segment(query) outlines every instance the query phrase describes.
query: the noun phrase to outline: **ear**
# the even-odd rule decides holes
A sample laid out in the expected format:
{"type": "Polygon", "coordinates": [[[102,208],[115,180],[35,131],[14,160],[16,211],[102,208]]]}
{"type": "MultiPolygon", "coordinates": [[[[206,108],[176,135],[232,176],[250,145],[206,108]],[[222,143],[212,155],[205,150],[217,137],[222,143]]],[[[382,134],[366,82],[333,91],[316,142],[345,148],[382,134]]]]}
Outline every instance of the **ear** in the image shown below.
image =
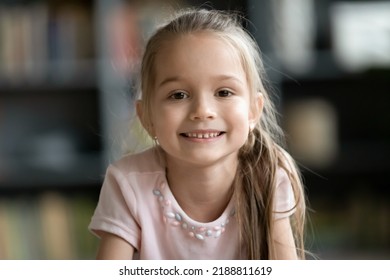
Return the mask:
{"type": "Polygon", "coordinates": [[[250,110],[249,120],[250,130],[253,130],[256,125],[260,120],[263,111],[264,103],[264,98],[262,93],[260,92],[259,91],[256,95],[254,102],[252,102],[250,110]]]}
{"type": "Polygon", "coordinates": [[[136,109],[136,112],[137,116],[141,123],[143,127],[153,139],[154,136],[152,126],[152,124],[146,120],[145,115],[145,113],[143,109],[143,105],[142,100],[137,100],[135,105],[136,109]]]}

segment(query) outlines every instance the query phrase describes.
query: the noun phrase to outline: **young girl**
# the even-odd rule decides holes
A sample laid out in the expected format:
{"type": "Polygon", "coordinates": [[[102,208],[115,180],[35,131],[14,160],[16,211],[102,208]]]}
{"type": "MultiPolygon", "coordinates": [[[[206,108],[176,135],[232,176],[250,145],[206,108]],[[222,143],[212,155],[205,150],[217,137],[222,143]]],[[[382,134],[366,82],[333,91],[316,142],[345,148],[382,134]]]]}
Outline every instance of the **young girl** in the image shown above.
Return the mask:
{"type": "Polygon", "coordinates": [[[273,106],[262,82],[264,72],[257,45],[242,27],[238,17],[220,11],[186,10],[156,32],[149,40],[143,57],[141,71],[141,97],[137,104],[137,114],[144,128],[155,141],[154,147],[140,153],[126,156],[108,167],[100,198],[89,228],[101,238],[98,259],[291,259],[304,258],[303,231],[305,212],[305,198],[298,171],[292,159],[281,147],[282,132],[277,124],[273,106]]]}

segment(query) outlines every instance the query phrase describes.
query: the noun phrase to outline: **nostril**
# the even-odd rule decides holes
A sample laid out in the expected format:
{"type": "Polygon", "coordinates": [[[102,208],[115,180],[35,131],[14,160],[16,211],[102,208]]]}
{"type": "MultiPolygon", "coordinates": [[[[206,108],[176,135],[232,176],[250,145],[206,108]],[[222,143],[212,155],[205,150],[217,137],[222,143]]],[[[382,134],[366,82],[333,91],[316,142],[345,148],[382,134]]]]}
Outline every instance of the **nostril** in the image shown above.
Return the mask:
{"type": "Polygon", "coordinates": [[[213,111],[209,110],[205,111],[207,110],[203,111],[198,111],[191,114],[190,117],[193,120],[204,120],[213,119],[218,115],[213,111]]]}

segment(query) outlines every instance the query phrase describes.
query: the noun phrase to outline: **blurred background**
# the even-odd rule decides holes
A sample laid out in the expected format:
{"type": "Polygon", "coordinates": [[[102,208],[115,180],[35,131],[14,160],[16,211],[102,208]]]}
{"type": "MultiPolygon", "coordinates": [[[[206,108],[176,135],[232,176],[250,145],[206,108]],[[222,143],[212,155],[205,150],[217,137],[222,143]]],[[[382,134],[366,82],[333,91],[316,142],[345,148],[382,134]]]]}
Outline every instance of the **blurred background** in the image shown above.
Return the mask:
{"type": "Polygon", "coordinates": [[[145,41],[158,23],[175,9],[191,5],[241,11],[251,21],[246,26],[256,39],[262,50],[271,88],[281,116],[281,123],[287,134],[288,149],[299,162],[305,182],[310,208],[307,247],[318,259],[390,259],[390,184],[388,180],[390,165],[390,1],[281,0],[211,1],[149,1],[91,0],[71,1],[49,0],[0,0],[0,259],[94,259],[98,240],[88,232],[87,227],[97,201],[105,170],[109,162],[118,158],[124,153],[142,148],[139,128],[132,126],[135,70],[145,41]]]}

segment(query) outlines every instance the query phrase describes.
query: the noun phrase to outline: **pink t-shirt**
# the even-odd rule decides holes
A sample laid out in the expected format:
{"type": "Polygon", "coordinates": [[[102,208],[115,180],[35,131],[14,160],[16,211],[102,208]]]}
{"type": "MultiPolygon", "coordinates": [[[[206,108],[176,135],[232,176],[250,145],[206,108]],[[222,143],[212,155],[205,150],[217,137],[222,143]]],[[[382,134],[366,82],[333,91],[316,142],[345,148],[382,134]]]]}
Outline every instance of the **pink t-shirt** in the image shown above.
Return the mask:
{"type": "MultiPolygon", "coordinates": [[[[89,229],[98,236],[98,230],[109,232],[117,235],[131,244],[135,249],[134,259],[159,259],[163,260],[176,259],[238,259],[245,258],[246,254],[239,244],[238,231],[233,202],[231,201],[221,216],[215,221],[208,223],[197,222],[186,215],[171,192],[166,179],[165,167],[160,164],[154,150],[150,149],[138,154],[126,156],[108,167],[97,207],[89,225],[89,229]]],[[[284,170],[280,168],[278,172],[275,207],[275,219],[287,217],[293,213],[294,197],[290,182],[284,170]]]]}

